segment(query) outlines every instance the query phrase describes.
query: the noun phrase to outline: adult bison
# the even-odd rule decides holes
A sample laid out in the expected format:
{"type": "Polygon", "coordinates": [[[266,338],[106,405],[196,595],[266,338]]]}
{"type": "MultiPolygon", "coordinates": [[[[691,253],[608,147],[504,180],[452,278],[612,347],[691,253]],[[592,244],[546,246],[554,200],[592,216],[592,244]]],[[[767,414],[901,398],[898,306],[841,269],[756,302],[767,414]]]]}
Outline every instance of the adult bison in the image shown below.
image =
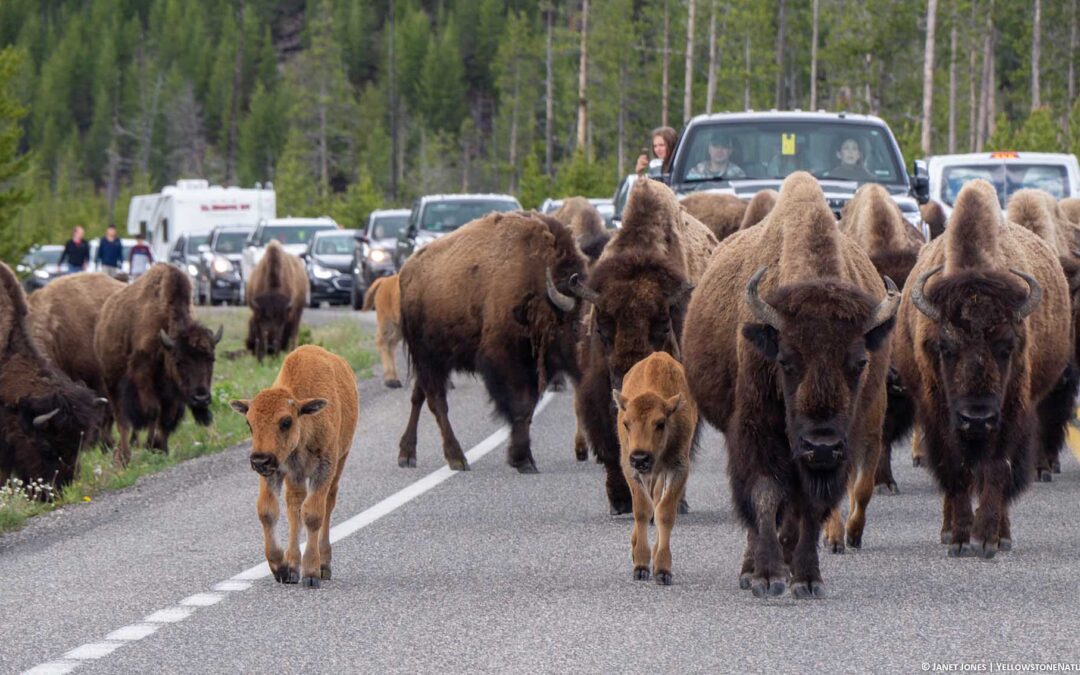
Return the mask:
{"type": "Polygon", "coordinates": [[[1060,207],[1065,216],[1075,225],[1080,226],[1080,198],[1072,197],[1063,199],[1059,203],[1060,207]]]}
{"type": "Polygon", "coordinates": [[[935,201],[931,201],[920,206],[920,213],[923,220],[927,224],[930,234],[931,240],[936,239],[942,235],[945,229],[947,220],[945,212],[941,204],[935,201]]]}
{"type": "Polygon", "coordinates": [[[587,440],[606,470],[606,489],[612,513],[628,513],[632,510],[631,495],[622,472],[616,428],[616,412],[610,392],[621,387],[623,376],[634,364],[656,351],[666,351],[678,357],[683,318],[693,285],[701,276],[718,241],[706,227],[681,209],[673,191],[655,180],[640,180],[634,185],[625,208],[623,223],[592,270],[587,284],[576,278],[570,289],[593,306],[580,352],[582,376],[576,401],[578,419],[584,422],[587,440]]]}
{"type": "Polygon", "coordinates": [[[507,462],[524,474],[536,472],[529,436],[533,410],[548,381],[561,371],[578,380],[575,352],[582,306],[568,292],[568,279],[585,273],[585,258],[580,254],[570,230],[555,219],[533,213],[493,213],[470,223],[418,250],[400,271],[401,326],[415,377],[409,422],[400,442],[399,467],[416,466],[417,421],[426,399],[442,434],[444,454],[451,469],[468,470],[467,461],[449,422],[446,392],[451,371],[480,373],[498,413],[512,424],[507,462]]]}
{"type": "Polygon", "coordinates": [[[0,486],[12,475],[26,482],[37,480],[60,487],[73,481],[79,450],[96,438],[106,401],[85,386],[75,383],[42,355],[30,336],[26,298],[14,274],[7,265],[0,263],[0,486]]]}
{"type": "Polygon", "coordinates": [[[691,215],[703,224],[721,241],[735,232],[739,230],[748,207],[746,202],[731,194],[704,192],[697,192],[689,194],[681,200],[681,206],[691,215]]]}
{"type": "Polygon", "coordinates": [[[102,309],[94,336],[94,345],[119,433],[114,459],[119,465],[126,465],[130,459],[131,431],[148,428],[148,446],[168,452],[168,437],[176,428],[188,406],[197,423],[207,427],[211,422],[211,383],[215,347],[222,335],[221,327],[215,334],[195,320],[191,284],[187,275],[172,265],[155,265],[134,283],[109,298],[102,309]]]}
{"type": "Polygon", "coordinates": [[[246,290],[246,297],[252,312],[245,346],[261,361],[267,354],[273,355],[281,351],[289,351],[294,348],[309,287],[308,279],[302,261],[287,252],[277,241],[272,241],[267,245],[264,255],[253,271],[246,290]]]}
{"type": "MultiPolygon", "coordinates": [[[[815,179],[803,171],[787,177],[774,210],[760,223],[731,237],[717,252],[689,305],[683,342],[685,371],[703,418],[724,433],[728,452],[728,469],[734,505],[749,533],[739,583],[757,596],[782,594],[790,564],[792,591],[796,597],[816,597],[823,592],[817,549],[821,524],[839,502],[852,467],[860,468],[853,492],[846,539],[853,546],[861,545],[866,506],[871,494],[885,408],[885,380],[889,363],[889,336],[900,297],[891,284],[889,290],[865,253],[849,238],[842,235],[815,179]]],[[[831,532],[829,538],[842,547],[841,533],[831,532]]]]}
{"type": "Polygon", "coordinates": [[[550,215],[570,229],[580,249],[592,263],[599,257],[610,238],[610,234],[605,229],[603,218],[597,209],[585,197],[570,197],[565,200],[558,210],[550,215]]]}
{"type": "Polygon", "coordinates": [[[748,205],[739,229],[746,229],[757,224],[767,216],[771,211],[775,205],[779,193],[771,189],[765,189],[758,192],[752,197],[748,205]]]}
{"type": "MultiPolygon", "coordinates": [[[[840,226],[843,232],[854,239],[867,254],[880,274],[889,277],[902,289],[916,261],[923,243],[922,238],[907,222],[889,194],[881,185],[870,183],[859,188],[852,200],[845,205],[840,226]]],[[[914,404],[894,368],[890,367],[887,383],[887,404],[883,432],[883,450],[876,469],[875,484],[888,492],[897,493],[898,488],[891,470],[891,446],[911,433],[914,419],[914,404]]]]}
{"type": "Polygon", "coordinates": [[[1065,278],[1054,251],[1033,233],[1003,219],[996,192],[990,184],[980,180],[967,183],[958,196],[945,235],[925,248],[905,288],[894,358],[902,379],[915,396],[916,414],[931,469],[944,494],[942,541],[950,544],[949,556],[979,555],[988,558],[1012,546],[1008,507],[1031,480],[1033,450],[1039,431],[1061,422],[1039,417],[1037,407],[1060,380],[1069,358],[1069,296],[1065,278]],[[971,499],[978,494],[979,508],[973,517],[971,499]]]}

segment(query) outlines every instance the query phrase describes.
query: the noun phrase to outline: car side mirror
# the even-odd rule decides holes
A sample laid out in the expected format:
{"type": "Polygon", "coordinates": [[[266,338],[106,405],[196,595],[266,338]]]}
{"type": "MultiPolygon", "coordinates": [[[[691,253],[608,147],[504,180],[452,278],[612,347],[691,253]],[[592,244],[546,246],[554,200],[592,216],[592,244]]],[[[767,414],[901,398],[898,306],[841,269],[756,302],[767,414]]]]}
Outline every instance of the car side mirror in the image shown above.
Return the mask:
{"type": "Polygon", "coordinates": [[[913,164],[913,172],[911,180],[911,188],[912,194],[920,205],[928,203],[930,199],[929,188],[929,177],[926,162],[922,160],[915,160],[913,164]]]}
{"type": "Polygon", "coordinates": [[[418,231],[416,225],[409,225],[406,231],[406,238],[415,238],[418,231]]]}
{"type": "Polygon", "coordinates": [[[357,242],[368,244],[366,243],[370,243],[370,238],[364,233],[360,232],[355,234],[355,238],[357,242]]]}

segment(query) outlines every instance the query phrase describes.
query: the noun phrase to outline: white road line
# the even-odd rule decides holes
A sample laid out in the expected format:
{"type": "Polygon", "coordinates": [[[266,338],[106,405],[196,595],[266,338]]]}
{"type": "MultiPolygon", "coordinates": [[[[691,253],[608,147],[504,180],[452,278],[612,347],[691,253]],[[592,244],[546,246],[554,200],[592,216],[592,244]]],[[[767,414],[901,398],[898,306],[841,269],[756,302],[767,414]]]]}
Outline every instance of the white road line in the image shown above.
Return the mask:
{"type": "MultiPolygon", "coordinates": [[[[269,565],[265,561],[212,586],[214,592],[199,593],[184,598],[175,606],[160,610],[143,618],[141,622],[120,628],[109,634],[102,642],[88,643],[71,650],[58,660],[39,664],[22,675],[63,675],[72,671],[87,660],[94,660],[106,656],[122,646],[149,636],[164,624],[175,623],[188,619],[198,608],[215,605],[231,593],[241,592],[251,587],[251,582],[271,575],[269,565]]],[[[334,543],[352,535],[441,484],[458,473],[444,466],[330,529],[330,541],[334,543]]],[[[464,454],[469,462],[474,464],[509,438],[510,428],[505,424],[464,454]]],[[[534,420],[555,396],[552,392],[546,392],[537,404],[533,414],[534,420]]]]}

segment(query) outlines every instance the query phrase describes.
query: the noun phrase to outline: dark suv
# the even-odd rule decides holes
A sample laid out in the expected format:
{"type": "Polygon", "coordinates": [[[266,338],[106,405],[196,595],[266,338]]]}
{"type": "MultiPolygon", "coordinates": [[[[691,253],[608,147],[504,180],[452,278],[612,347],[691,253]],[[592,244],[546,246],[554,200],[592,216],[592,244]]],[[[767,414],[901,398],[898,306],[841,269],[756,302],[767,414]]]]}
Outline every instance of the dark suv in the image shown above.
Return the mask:
{"type": "Polygon", "coordinates": [[[342,305],[350,303],[353,281],[351,272],[354,253],[356,247],[355,230],[334,229],[314,232],[306,251],[300,257],[304,260],[309,280],[309,303],[312,308],[318,308],[323,300],[332,305],[342,305]]]}
{"type": "Polygon", "coordinates": [[[239,304],[241,299],[241,284],[240,269],[243,250],[246,240],[254,230],[253,226],[223,225],[213,228],[205,245],[200,247],[200,256],[195,264],[198,271],[196,282],[200,304],[216,304],[220,302],[231,304],[239,304]]]}
{"type": "Polygon", "coordinates": [[[489,194],[457,194],[455,195],[429,195],[416,200],[410,214],[408,225],[398,238],[394,254],[395,269],[400,270],[405,261],[413,252],[441,236],[471,221],[493,212],[504,212],[521,210],[521,204],[511,195],[489,194]]]}
{"type": "Polygon", "coordinates": [[[351,304],[354,309],[361,309],[363,297],[370,285],[379,277],[392,275],[396,272],[393,260],[394,249],[399,236],[407,227],[410,211],[406,209],[398,210],[376,210],[371,213],[363,230],[358,231],[356,235],[357,243],[352,267],[353,285],[351,304]]]}

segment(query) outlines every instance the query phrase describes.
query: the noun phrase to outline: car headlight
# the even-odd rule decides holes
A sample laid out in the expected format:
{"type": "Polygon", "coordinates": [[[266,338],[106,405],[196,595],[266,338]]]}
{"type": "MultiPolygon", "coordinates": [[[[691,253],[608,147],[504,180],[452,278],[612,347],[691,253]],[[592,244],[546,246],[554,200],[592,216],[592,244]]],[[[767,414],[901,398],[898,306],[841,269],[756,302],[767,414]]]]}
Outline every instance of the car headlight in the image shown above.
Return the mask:
{"type": "Polygon", "coordinates": [[[327,280],[337,276],[338,272],[335,270],[316,264],[312,264],[311,268],[313,276],[319,279],[327,280]]]}
{"type": "Polygon", "coordinates": [[[38,269],[33,272],[35,277],[42,279],[49,279],[49,273],[44,269],[38,269]]]}
{"type": "Polygon", "coordinates": [[[198,268],[193,264],[188,264],[187,267],[188,274],[194,277],[198,277],[198,268]]]}
{"type": "Polygon", "coordinates": [[[390,257],[388,252],[382,249],[373,249],[368,253],[368,258],[374,263],[381,263],[387,261],[390,257]]]}
{"type": "Polygon", "coordinates": [[[233,270],[234,267],[232,262],[225,258],[221,257],[215,257],[212,264],[212,268],[214,272],[220,275],[224,275],[233,270]]]}

